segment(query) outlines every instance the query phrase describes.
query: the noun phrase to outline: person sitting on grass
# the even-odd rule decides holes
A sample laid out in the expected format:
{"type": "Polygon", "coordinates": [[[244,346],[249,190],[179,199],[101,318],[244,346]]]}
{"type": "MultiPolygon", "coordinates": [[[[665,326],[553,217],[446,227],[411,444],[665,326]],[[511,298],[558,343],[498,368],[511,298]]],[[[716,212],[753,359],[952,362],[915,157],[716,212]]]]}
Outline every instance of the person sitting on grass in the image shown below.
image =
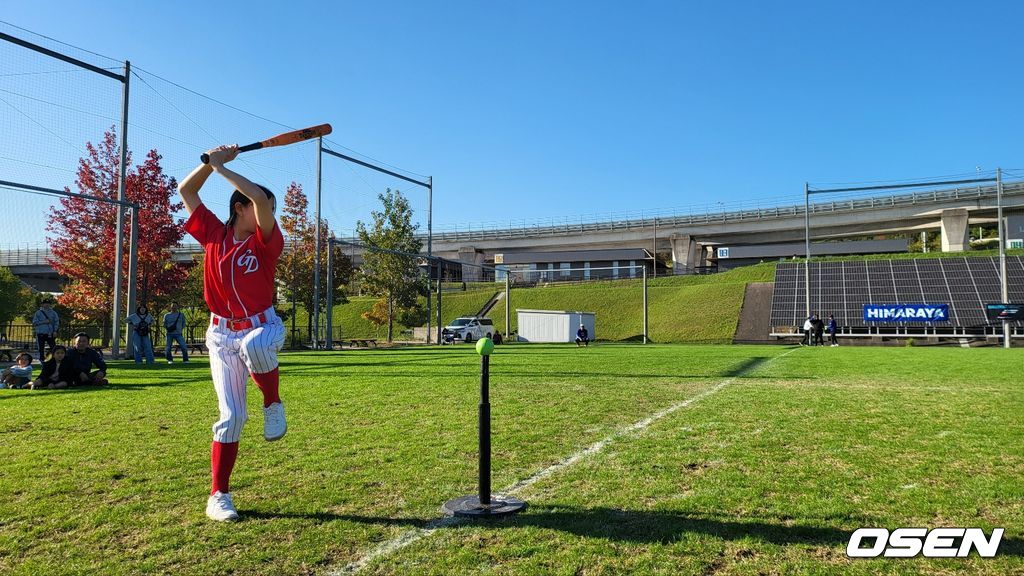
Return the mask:
{"type": "Polygon", "coordinates": [[[63,389],[68,387],[68,382],[72,379],[72,375],[69,370],[69,365],[66,361],[66,347],[57,344],[52,350],[49,356],[43,363],[41,374],[32,383],[30,387],[35,390],[44,389],[63,389]]]}
{"type": "Polygon", "coordinates": [[[89,337],[85,332],[80,332],[74,336],[75,347],[68,351],[65,361],[68,365],[71,381],[68,382],[69,386],[90,385],[105,385],[109,383],[106,377],[106,364],[98,351],[89,347],[89,337]],[[99,369],[95,371],[91,371],[94,366],[99,369]]]}
{"type": "Polygon", "coordinates": [[[0,375],[0,384],[4,387],[16,389],[28,388],[32,377],[32,355],[22,352],[15,359],[15,365],[3,371],[0,375]]]}
{"type": "Polygon", "coordinates": [[[581,343],[585,346],[589,346],[589,335],[585,325],[581,324],[577,332],[575,340],[578,348],[581,343]]]}

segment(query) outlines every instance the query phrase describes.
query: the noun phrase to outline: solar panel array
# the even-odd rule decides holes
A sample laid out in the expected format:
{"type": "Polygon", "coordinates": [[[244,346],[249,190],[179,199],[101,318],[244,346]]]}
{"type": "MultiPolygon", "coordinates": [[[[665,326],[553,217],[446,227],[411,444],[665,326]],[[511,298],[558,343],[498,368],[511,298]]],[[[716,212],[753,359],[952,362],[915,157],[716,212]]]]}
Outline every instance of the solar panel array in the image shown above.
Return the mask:
{"type": "MultiPolygon", "coordinates": [[[[1001,302],[998,257],[957,257],[952,258],[902,259],[862,261],[810,262],[811,310],[824,318],[833,313],[839,326],[862,327],[874,325],[863,322],[863,304],[949,304],[950,321],[941,326],[972,328],[981,328],[995,325],[986,318],[985,304],[1001,302]]],[[[772,327],[802,326],[805,318],[805,298],[804,263],[787,262],[777,265],[771,317],[772,327]]],[[[1024,303],[1024,259],[1019,256],[1007,257],[1009,302],[1024,303]]],[[[928,324],[916,322],[912,323],[886,323],[891,326],[900,325],[923,326],[928,324]]],[[[1013,324],[1024,327],[1024,321],[1013,324]]]]}

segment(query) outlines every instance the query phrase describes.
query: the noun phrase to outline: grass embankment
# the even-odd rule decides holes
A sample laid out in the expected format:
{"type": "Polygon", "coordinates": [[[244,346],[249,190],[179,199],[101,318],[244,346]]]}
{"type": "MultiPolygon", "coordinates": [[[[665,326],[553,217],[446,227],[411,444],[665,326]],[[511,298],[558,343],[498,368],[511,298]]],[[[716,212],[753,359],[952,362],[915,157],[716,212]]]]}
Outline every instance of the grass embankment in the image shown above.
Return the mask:
{"type": "MultiPolygon", "coordinates": [[[[333,320],[335,326],[340,327],[336,333],[341,339],[356,338],[385,338],[387,331],[387,325],[377,327],[362,317],[363,313],[371,311],[378,298],[363,296],[350,297],[347,304],[335,306],[333,320]]],[[[466,291],[447,291],[442,293],[442,319],[446,324],[460,316],[475,315],[492,297],[500,288],[496,286],[475,287],[466,291]]],[[[408,339],[401,333],[411,327],[396,321],[394,328],[394,336],[396,340],[408,339]]],[[[307,319],[306,311],[300,308],[296,317],[296,324],[299,329],[304,330],[307,319]]],[[[425,308],[425,299],[419,298],[420,304],[425,308]]],[[[436,307],[436,293],[431,305],[436,307]]]]}
{"type": "MultiPolygon", "coordinates": [[[[737,324],[747,282],[771,282],[774,278],[775,263],[766,263],[712,275],[682,276],[648,279],[648,329],[650,339],[656,342],[722,343],[731,341],[737,324]]],[[[518,330],[515,309],[539,309],[595,312],[596,316],[596,338],[607,341],[636,341],[643,336],[643,306],[642,279],[631,279],[562,285],[558,284],[511,290],[512,330],[518,330]]],[[[505,323],[505,303],[500,301],[490,313],[496,327],[503,330],[505,323]]]]}
{"type": "MultiPolygon", "coordinates": [[[[775,263],[764,263],[719,274],[649,278],[649,336],[655,342],[723,343],[731,341],[738,319],[746,283],[751,282],[768,282],[774,279],[775,263]]],[[[518,330],[515,309],[577,310],[597,313],[597,339],[605,341],[636,341],[642,337],[642,279],[625,279],[562,284],[555,283],[527,288],[514,288],[512,292],[512,330],[518,330]]],[[[387,327],[375,327],[361,316],[371,310],[376,299],[371,297],[351,297],[348,304],[335,306],[333,323],[340,328],[341,338],[383,338],[387,327]]],[[[467,291],[450,291],[442,294],[443,321],[446,325],[458,317],[476,314],[496,293],[505,290],[502,283],[470,285],[467,291]]],[[[498,330],[505,330],[505,304],[500,300],[488,315],[498,330]]],[[[306,314],[300,309],[295,321],[299,327],[305,326],[306,314]]],[[[409,327],[395,322],[396,340],[409,327]]]]}

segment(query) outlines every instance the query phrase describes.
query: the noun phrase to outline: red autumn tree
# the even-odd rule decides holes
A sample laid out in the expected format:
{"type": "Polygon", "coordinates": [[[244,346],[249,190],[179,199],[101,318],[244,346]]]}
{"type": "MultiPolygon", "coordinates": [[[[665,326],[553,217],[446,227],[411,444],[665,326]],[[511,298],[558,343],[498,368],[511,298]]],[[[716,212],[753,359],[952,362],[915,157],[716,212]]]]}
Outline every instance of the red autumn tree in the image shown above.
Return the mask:
{"type": "MultiPolygon", "coordinates": [[[[88,196],[116,200],[120,153],[115,130],[111,128],[98,145],[86,143],[87,156],[80,159],[76,186],[81,197],[63,197],[59,206],[51,207],[47,229],[51,234],[47,239],[53,255],[51,262],[56,272],[69,279],[59,303],[73,309],[78,320],[102,321],[106,326],[113,308],[115,244],[117,210],[115,205],[84,198],[88,196]]],[[[176,292],[186,278],[186,269],[172,264],[169,249],[183,237],[183,221],[172,216],[184,206],[170,201],[176,191],[177,181],[163,173],[160,163],[161,155],[151,149],[144,163],[129,170],[126,176],[126,199],[140,205],[137,248],[137,302],[149,304],[151,311],[176,292]]],[[[123,293],[127,297],[130,211],[124,220],[125,234],[122,247],[124,256],[122,265],[123,293]]],[[[126,158],[131,166],[130,152],[126,158]]]]}
{"type": "MultiPolygon", "coordinates": [[[[292,182],[286,190],[280,224],[289,242],[278,263],[276,275],[278,280],[284,287],[284,296],[287,301],[295,301],[310,313],[307,319],[307,333],[312,333],[312,312],[314,297],[314,280],[316,245],[315,216],[308,215],[308,200],[300,184],[292,182]]],[[[335,247],[333,265],[334,305],[347,304],[345,287],[350,281],[352,273],[351,259],[339,247],[335,247]]],[[[325,313],[327,302],[326,248],[331,234],[326,221],[321,219],[320,241],[323,252],[320,265],[321,290],[319,295],[321,314],[325,313]]]]}

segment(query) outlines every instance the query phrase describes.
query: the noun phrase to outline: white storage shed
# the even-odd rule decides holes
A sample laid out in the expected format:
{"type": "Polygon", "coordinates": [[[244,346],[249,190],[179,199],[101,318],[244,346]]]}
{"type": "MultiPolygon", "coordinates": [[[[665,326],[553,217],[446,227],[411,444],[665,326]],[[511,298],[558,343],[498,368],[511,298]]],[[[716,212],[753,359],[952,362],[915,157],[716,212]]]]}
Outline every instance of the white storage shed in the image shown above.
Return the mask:
{"type": "Polygon", "coordinates": [[[562,343],[575,341],[577,330],[581,324],[586,327],[590,340],[596,339],[595,322],[595,314],[591,312],[546,310],[537,310],[517,309],[518,329],[518,341],[527,342],[562,343]]]}

